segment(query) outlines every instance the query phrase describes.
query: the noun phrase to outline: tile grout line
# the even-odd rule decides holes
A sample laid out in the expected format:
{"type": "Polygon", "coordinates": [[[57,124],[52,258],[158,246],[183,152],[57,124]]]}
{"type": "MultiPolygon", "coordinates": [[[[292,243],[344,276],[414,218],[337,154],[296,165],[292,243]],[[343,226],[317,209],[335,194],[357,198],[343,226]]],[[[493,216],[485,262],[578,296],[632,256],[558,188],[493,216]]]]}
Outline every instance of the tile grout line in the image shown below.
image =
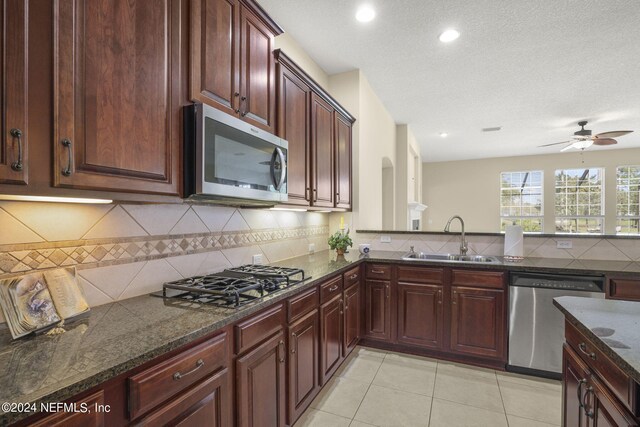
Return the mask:
{"type": "Polygon", "coordinates": [[[434,377],[434,383],[432,391],[430,410],[429,415],[429,419],[427,425],[427,427],[431,426],[431,420],[433,412],[433,405],[435,398],[435,391],[438,373],[438,369],[440,362],[436,360],[436,371],[434,377]]]}
{"type": "Polygon", "coordinates": [[[503,396],[500,384],[500,382],[498,379],[497,373],[495,373],[497,385],[498,385],[498,389],[500,396],[500,397],[504,412],[505,420],[507,424],[507,427],[509,427],[509,422],[507,414],[503,396]]]}
{"type": "MultiPolygon", "coordinates": [[[[382,359],[382,361],[371,381],[368,386],[366,391],[354,414],[354,415],[351,420],[353,422],[358,412],[368,393],[382,365],[386,359],[388,353],[385,353],[385,355],[382,359]]],[[[366,348],[364,347],[359,347],[362,348],[366,348]]],[[[360,356],[359,354],[358,357],[360,356]]]]}

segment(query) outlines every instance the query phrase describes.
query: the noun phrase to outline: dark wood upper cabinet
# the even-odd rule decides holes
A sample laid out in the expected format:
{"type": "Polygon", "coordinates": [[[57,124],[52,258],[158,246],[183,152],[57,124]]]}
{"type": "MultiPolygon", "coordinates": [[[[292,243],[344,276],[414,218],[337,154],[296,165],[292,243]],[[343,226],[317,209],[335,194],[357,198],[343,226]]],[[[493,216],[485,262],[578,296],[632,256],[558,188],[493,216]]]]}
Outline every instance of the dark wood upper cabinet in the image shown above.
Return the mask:
{"type": "Polygon", "coordinates": [[[174,195],[179,193],[179,167],[181,132],[181,77],[184,63],[181,31],[184,27],[181,0],[167,0],[159,2],[133,2],[126,0],[58,0],[54,5],[54,185],[72,188],[168,194],[174,195]]]}
{"type": "Polygon", "coordinates": [[[27,184],[28,176],[28,158],[27,97],[27,62],[28,0],[3,0],[0,9],[0,32],[1,36],[0,51],[0,78],[2,82],[0,89],[0,184],[27,184]]]}
{"type": "Polygon", "coordinates": [[[386,341],[391,340],[391,311],[390,282],[386,281],[368,280],[365,283],[365,334],[367,338],[386,341]]]}
{"type": "Polygon", "coordinates": [[[240,100],[239,73],[240,44],[239,39],[239,5],[238,0],[192,0],[191,5],[191,36],[190,47],[191,55],[190,78],[191,100],[211,105],[229,114],[237,114],[240,100]]]}
{"type": "Polygon", "coordinates": [[[289,327],[289,363],[288,367],[289,373],[289,387],[288,391],[289,401],[289,425],[293,425],[308,406],[317,393],[319,386],[318,376],[319,372],[319,332],[318,309],[315,309],[289,327]]]}
{"type": "Polygon", "coordinates": [[[357,344],[360,337],[361,299],[360,283],[358,282],[344,291],[344,328],[343,349],[343,353],[345,357],[354,349],[357,344]]]}
{"type": "Polygon", "coordinates": [[[310,110],[311,90],[309,86],[291,70],[284,65],[283,61],[279,61],[277,66],[278,72],[278,135],[288,141],[287,167],[287,178],[288,204],[309,206],[311,190],[310,143],[310,110]]]}
{"type": "Polygon", "coordinates": [[[506,318],[505,307],[505,294],[503,290],[499,290],[458,286],[451,286],[451,350],[461,354],[499,359],[504,359],[505,355],[506,318]]]}
{"type": "Polygon", "coordinates": [[[350,209],[352,202],[352,143],[352,126],[351,121],[347,119],[337,112],[335,112],[335,122],[334,126],[335,134],[335,156],[336,162],[335,169],[336,173],[335,182],[336,189],[335,200],[335,207],[350,209]]]}
{"type": "Polygon", "coordinates": [[[333,115],[334,111],[332,107],[315,93],[312,94],[311,113],[311,143],[314,169],[312,175],[313,187],[312,206],[331,208],[334,207],[334,149],[333,138],[334,126],[333,115]]]}
{"type": "Polygon", "coordinates": [[[286,422],[286,383],[285,361],[286,357],[285,338],[281,331],[270,339],[236,360],[237,426],[284,426],[286,422]]]}
{"type": "Polygon", "coordinates": [[[275,60],[273,54],[273,40],[275,36],[282,33],[282,29],[270,19],[257,3],[251,0],[193,0],[191,11],[191,31],[190,96],[192,100],[204,103],[241,118],[249,123],[272,133],[276,132],[276,81],[275,60]]]}
{"type": "Polygon", "coordinates": [[[444,325],[443,302],[443,286],[434,284],[420,284],[399,282],[398,287],[398,334],[397,339],[399,343],[434,349],[443,349],[444,325]]]}

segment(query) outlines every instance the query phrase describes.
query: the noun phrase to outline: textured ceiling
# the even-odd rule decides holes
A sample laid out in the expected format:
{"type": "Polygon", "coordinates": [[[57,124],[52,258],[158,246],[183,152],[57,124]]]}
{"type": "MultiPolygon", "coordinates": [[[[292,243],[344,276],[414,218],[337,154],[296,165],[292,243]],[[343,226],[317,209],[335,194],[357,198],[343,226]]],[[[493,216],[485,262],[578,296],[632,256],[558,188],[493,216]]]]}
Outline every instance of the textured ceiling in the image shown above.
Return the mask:
{"type": "MultiPolygon", "coordinates": [[[[421,145],[424,161],[435,161],[555,153],[560,147],[537,148],[538,145],[566,140],[575,131],[579,120],[586,119],[594,133],[622,129],[636,130],[633,134],[620,138],[617,148],[640,147],[640,0],[368,0],[377,12],[376,20],[367,24],[358,23],[353,17],[360,1],[347,0],[260,0],[263,6],[285,30],[289,32],[321,67],[331,74],[358,68],[362,70],[396,122],[409,124],[421,145]],[[439,43],[438,35],[448,27],[459,29],[461,38],[450,44],[439,43]],[[482,133],[480,128],[502,126],[503,130],[496,133],[482,133]],[[438,137],[442,131],[450,134],[446,139],[438,137]]],[[[590,150],[610,149],[593,146],[590,150]]]]}

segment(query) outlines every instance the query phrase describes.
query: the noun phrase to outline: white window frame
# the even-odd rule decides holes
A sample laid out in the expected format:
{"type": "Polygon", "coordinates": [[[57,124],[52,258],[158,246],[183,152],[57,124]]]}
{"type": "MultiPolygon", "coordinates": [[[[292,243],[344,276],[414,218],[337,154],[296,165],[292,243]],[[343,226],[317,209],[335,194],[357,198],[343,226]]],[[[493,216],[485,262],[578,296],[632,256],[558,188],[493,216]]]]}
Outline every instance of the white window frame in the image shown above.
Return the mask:
{"type": "MultiPolygon", "coordinates": [[[[506,231],[502,229],[502,224],[504,220],[513,220],[515,224],[520,223],[524,220],[539,219],[540,221],[540,231],[523,231],[528,234],[542,234],[544,231],[544,170],[529,170],[521,171],[515,170],[517,171],[502,171],[499,175],[500,200],[499,204],[500,216],[500,229],[503,234],[506,231]],[[527,174],[531,175],[533,173],[540,173],[540,196],[541,206],[539,215],[522,215],[522,211],[519,215],[503,215],[502,211],[503,209],[502,199],[504,191],[510,189],[509,187],[503,187],[503,174],[527,174]]],[[[539,186],[531,187],[524,186],[526,187],[521,187],[521,190],[528,188],[536,188],[539,186]]],[[[521,200],[521,204],[520,208],[522,208],[522,197],[521,200]]],[[[512,189],[517,187],[511,187],[512,189]]]]}
{"type": "MultiPolygon", "coordinates": [[[[627,235],[636,235],[640,234],[640,232],[628,233],[623,233],[619,231],[619,220],[633,220],[640,221],[640,211],[638,215],[620,215],[618,207],[621,205],[618,203],[619,191],[620,186],[630,186],[629,181],[626,182],[626,184],[620,184],[619,173],[620,169],[629,168],[637,168],[640,172],[640,164],[636,165],[624,165],[616,167],[616,234],[627,235]]],[[[636,203],[630,203],[628,196],[626,204],[627,206],[640,203],[640,194],[639,197],[636,201],[636,203]]]]}
{"type": "MultiPolygon", "coordinates": [[[[592,235],[600,235],[604,234],[605,224],[605,167],[579,167],[577,168],[568,168],[556,169],[554,172],[554,227],[558,220],[580,221],[581,220],[595,220],[600,222],[600,232],[584,232],[558,231],[557,226],[555,232],[557,234],[569,234],[592,235]],[[566,171],[573,171],[576,170],[600,170],[600,213],[596,215],[591,214],[587,215],[559,215],[557,200],[558,188],[557,177],[559,172],[566,171]]],[[[577,199],[575,206],[576,210],[581,206],[577,199]]],[[[563,186],[560,188],[579,188],[575,186],[563,186]]],[[[589,194],[589,211],[591,211],[591,198],[589,194]]]]}

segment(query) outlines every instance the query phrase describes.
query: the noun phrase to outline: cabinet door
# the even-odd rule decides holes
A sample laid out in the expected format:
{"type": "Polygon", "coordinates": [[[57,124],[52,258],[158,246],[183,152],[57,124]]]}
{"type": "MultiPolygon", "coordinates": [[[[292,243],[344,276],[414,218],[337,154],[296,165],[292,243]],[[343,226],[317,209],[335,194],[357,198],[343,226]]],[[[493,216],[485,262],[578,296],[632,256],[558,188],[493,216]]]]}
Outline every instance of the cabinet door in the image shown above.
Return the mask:
{"type": "Polygon", "coordinates": [[[311,128],[313,185],[312,206],[326,207],[330,208],[334,207],[334,155],[333,132],[334,127],[333,116],[333,108],[314,93],[312,94],[311,115],[311,128]]]}
{"type": "Polygon", "coordinates": [[[188,427],[193,426],[201,426],[222,427],[230,425],[231,413],[231,401],[228,370],[226,368],[211,376],[164,404],[156,411],[139,421],[136,425],[149,426],[167,426],[167,425],[188,427]]]}
{"type": "Polygon", "coordinates": [[[0,61],[0,79],[3,83],[0,87],[0,158],[0,183],[19,184],[27,184],[28,171],[27,98],[27,18],[28,0],[2,0],[0,7],[0,61]]]}
{"type": "Polygon", "coordinates": [[[236,363],[238,426],[284,426],[286,421],[285,370],[285,362],[286,352],[283,332],[279,332],[278,334],[253,350],[237,359],[236,363]]]}
{"type": "Polygon", "coordinates": [[[343,353],[345,357],[354,349],[357,344],[360,337],[360,286],[359,282],[346,289],[344,293],[344,332],[343,353]]]}
{"type": "Polygon", "coordinates": [[[577,355],[571,349],[566,343],[563,347],[563,426],[585,427],[588,425],[583,406],[583,401],[587,386],[586,383],[589,376],[587,368],[577,355]]]}
{"type": "Polygon", "coordinates": [[[398,342],[433,349],[441,349],[443,345],[444,322],[443,307],[443,285],[400,283],[398,285],[398,342]]]}
{"type": "Polygon", "coordinates": [[[336,173],[335,184],[336,188],[335,203],[336,207],[340,208],[351,209],[351,173],[352,151],[352,127],[350,122],[339,114],[335,112],[335,129],[336,173]]]}
{"type": "Polygon", "coordinates": [[[229,114],[236,114],[240,102],[239,83],[239,8],[237,0],[194,0],[191,4],[191,43],[190,84],[192,100],[207,104],[219,109],[229,114]]]}
{"type": "Polygon", "coordinates": [[[342,333],[343,311],[342,309],[343,301],[341,296],[321,306],[320,311],[321,332],[320,349],[320,360],[321,364],[320,375],[320,382],[323,386],[340,364],[343,358],[342,347],[342,333]]]}
{"type": "Polygon", "coordinates": [[[311,159],[310,152],[310,112],[309,114],[311,92],[309,86],[302,81],[285,67],[280,64],[279,69],[278,100],[278,135],[288,141],[287,164],[287,176],[288,204],[309,206],[311,189],[311,171],[309,167],[311,159]]]}
{"type": "Polygon", "coordinates": [[[54,185],[65,187],[150,193],[178,194],[181,117],[180,97],[184,64],[181,52],[181,0],[165,0],[157,2],[118,0],[59,0],[54,3],[54,185]]]}
{"type": "Polygon", "coordinates": [[[365,334],[369,338],[387,341],[391,339],[390,282],[384,281],[367,280],[365,294],[365,334]]]}
{"type": "Polygon", "coordinates": [[[319,389],[318,375],[319,371],[319,353],[318,349],[319,339],[319,333],[318,310],[316,309],[289,327],[289,392],[289,426],[293,424],[309,405],[319,389]]]}
{"type": "Polygon", "coordinates": [[[503,290],[498,290],[453,286],[452,290],[451,327],[451,350],[458,353],[476,356],[495,358],[501,361],[505,356],[505,345],[504,340],[506,327],[505,322],[506,315],[505,310],[505,298],[503,290]]]}
{"type": "Polygon", "coordinates": [[[596,377],[592,376],[589,380],[589,385],[585,394],[585,410],[591,420],[589,425],[595,427],[635,427],[639,425],[633,418],[607,389],[596,377]]]}
{"type": "Polygon", "coordinates": [[[246,121],[271,133],[275,133],[275,60],[273,54],[273,45],[274,33],[255,15],[241,3],[240,12],[240,91],[241,97],[240,115],[246,121]]]}
{"type": "Polygon", "coordinates": [[[85,412],[58,412],[47,416],[34,423],[30,424],[31,427],[101,427],[105,426],[104,411],[100,411],[96,410],[96,405],[104,405],[104,392],[101,390],[89,396],[76,402],[77,406],[85,405],[91,411],[85,412]]]}

